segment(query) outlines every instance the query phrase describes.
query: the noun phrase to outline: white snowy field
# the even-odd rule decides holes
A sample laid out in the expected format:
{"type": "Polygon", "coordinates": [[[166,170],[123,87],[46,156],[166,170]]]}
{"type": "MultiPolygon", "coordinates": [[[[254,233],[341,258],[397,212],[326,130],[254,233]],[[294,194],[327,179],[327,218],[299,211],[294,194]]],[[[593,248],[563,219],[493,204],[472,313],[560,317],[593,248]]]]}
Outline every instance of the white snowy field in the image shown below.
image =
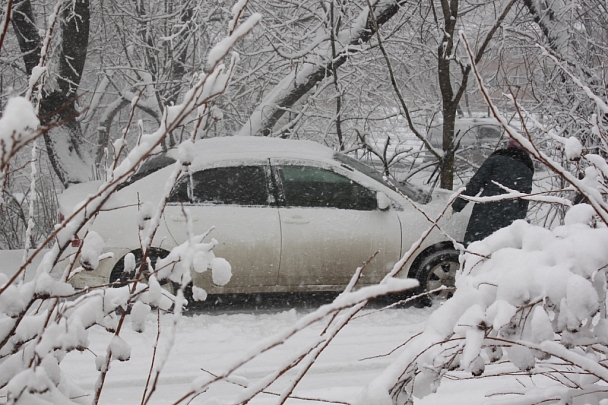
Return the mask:
{"type": "MultiPolygon", "coordinates": [[[[276,313],[252,313],[246,310],[241,313],[217,314],[198,314],[182,317],[177,330],[175,345],[165,366],[158,389],[151,403],[158,404],[172,403],[185,393],[193,381],[209,372],[220,373],[233,362],[243,357],[255,344],[281,330],[293,326],[304,314],[293,309],[276,313]]],[[[356,319],[344,330],[321,356],[295,391],[294,396],[315,398],[319,401],[291,401],[287,403],[324,403],[320,400],[332,400],[353,403],[363,386],[388,365],[393,356],[384,357],[420,329],[430,310],[408,309],[371,314],[356,319]]],[[[113,363],[102,398],[102,403],[131,404],[140,402],[146,381],[157,333],[157,321],[150,316],[145,332],[141,334],[126,329],[123,338],[133,347],[132,360],[122,363],[113,363]]],[[[279,346],[237,371],[242,380],[252,383],[273,372],[294,351],[317,338],[325,325],[320,323],[300,333],[286,344],[279,346]]],[[[71,354],[64,362],[69,374],[78,385],[87,390],[92,390],[97,377],[92,353],[71,354]]],[[[192,403],[204,404],[211,398],[217,398],[226,404],[233,403],[243,389],[229,382],[220,382],[192,403]]],[[[108,341],[107,333],[95,330],[90,333],[92,351],[104,351],[108,341]]],[[[258,404],[276,403],[278,397],[271,395],[261,395],[251,403],[258,404]]],[[[284,385],[294,373],[289,373],[269,390],[280,394],[284,385]]],[[[162,315],[160,325],[167,334],[170,327],[171,315],[162,315]]],[[[165,347],[161,338],[161,350],[165,347]]]]}
{"type": "MultiPolygon", "coordinates": [[[[363,387],[379,374],[400,353],[399,346],[414,334],[422,330],[425,321],[432,309],[403,308],[377,312],[373,310],[365,311],[342,331],[318,360],[295,390],[294,395],[308,400],[288,400],[288,404],[325,404],[329,402],[354,403],[363,387]]],[[[243,308],[241,313],[209,314],[204,313],[185,316],[180,319],[173,348],[161,376],[157,390],[149,404],[172,404],[187,391],[193,381],[209,372],[220,373],[259,342],[286,328],[293,326],[306,313],[295,309],[272,313],[254,313],[243,308]]],[[[128,327],[121,336],[132,346],[131,360],[121,363],[113,362],[101,398],[102,404],[134,404],[141,403],[158,330],[156,319],[149,317],[145,333],[136,333],[128,327]]],[[[319,336],[324,324],[319,323],[297,335],[284,345],[279,346],[237,371],[233,383],[220,382],[190,404],[233,404],[244,389],[234,383],[245,382],[252,384],[276,370],[287,356],[319,336]]],[[[437,393],[414,403],[422,405],[445,404],[448,400],[453,405],[471,405],[483,403],[488,386],[481,380],[455,383],[445,382],[437,393]]],[[[95,369],[93,352],[69,354],[62,364],[74,382],[88,392],[92,391],[99,374],[95,369]]],[[[91,348],[94,352],[103,354],[109,341],[109,334],[98,329],[90,331],[91,348]]],[[[172,316],[165,313],[160,319],[161,338],[159,347],[162,351],[166,346],[162,336],[168,337],[172,316]]],[[[295,371],[282,377],[267,390],[279,395],[295,371]]],[[[276,404],[278,399],[277,395],[265,394],[255,398],[251,404],[276,404]]]]}
{"type": "MultiPolygon", "coordinates": [[[[281,331],[292,327],[303,317],[313,310],[308,302],[308,307],[283,308],[278,310],[257,310],[242,304],[235,310],[206,311],[200,310],[180,317],[177,324],[174,343],[163,368],[156,391],[149,404],[174,404],[199,377],[208,376],[207,372],[220,373],[251,350],[255,345],[281,331]]],[[[288,399],[287,404],[301,404],[354,403],[364,387],[393,361],[401,351],[400,346],[413,335],[423,330],[425,322],[434,308],[417,309],[413,307],[383,310],[378,305],[364,310],[344,328],[317,361],[294,391],[294,396],[305,398],[301,400],[288,399]]],[[[168,312],[159,316],[149,315],[144,333],[133,332],[129,317],[121,335],[132,348],[130,361],[121,362],[113,361],[106,379],[100,404],[141,404],[155,348],[159,359],[164,357],[175,317],[168,312]]],[[[289,355],[318,338],[324,327],[323,320],[297,334],[284,344],[274,348],[237,371],[232,382],[218,382],[207,392],[194,399],[190,404],[229,404],[235,402],[244,389],[237,384],[253,384],[277,369],[289,355]]],[[[112,334],[96,326],[89,330],[90,351],[69,353],[61,364],[65,374],[91,398],[99,374],[95,366],[95,355],[104,355],[112,334]]],[[[443,404],[449,400],[452,405],[467,404],[481,404],[489,387],[482,381],[454,382],[445,381],[437,393],[415,402],[421,405],[443,404]]],[[[16,268],[22,257],[21,251],[0,251],[0,261],[4,268],[16,268]]],[[[268,391],[278,395],[297,371],[292,371],[280,378],[268,391]]],[[[272,394],[262,394],[253,399],[252,404],[277,404],[278,397],[272,394]]]]}
{"type": "MultiPolygon", "coordinates": [[[[288,387],[302,369],[302,362],[286,373],[282,368],[301,358],[305,360],[330,337],[344,315],[340,313],[328,328],[329,317],[319,318],[307,327],[297,327],[314,314],[329,313],[297,302],[286,303],[278,309],[258,311],[253,304],[219,310],[202,310],[184,315],[155,314],[126,316],[119,340],[100,326],[91,327],[80,345],[88,348],[82,352],[70,351],[61,361],[62,376],[53,364],[46,364],[70,398],[79,397],[82,404],[91,403],[108,348],[112,347],[112,357],[99,404],[184,404],[217,405],[240,404],[314,404],[383,405],[393,403],[387,393],[400,381],[414,381],[413,390],[404,385],[405,391],[425,397],[414,397],[413,405],[471,405],[495,403],[500,405],[554,403],[566,397],[577,399],[564,403],[606,405],[608,400],[605,358],[608,327],[605,302],[608,231],[589,204],[577,204],[568,211],[564,225],[548,230],[520,220],[469,246],[457,279],[455,295],[443,304],[421,310],[413,307],[382,309],[377,304],[358,313],[339,332],[292,391],[288,387]],[[142,401],[151,369],[160,370],[160,378],[149,401],[142,401]],[[191,390],[201,387],[215,375],[227,375],[196,397],[180,400],[191,390]],[[247,402],[246,395],[267,381],[265,391],[247,402]],[[456,365],[461,371],[442,374],[453,366],[451,359],[462,349],[456,365]],[[132,326],[144,321],[143,333],[135,332],[132,326]],[[287,402],[281,402],[281,394],[290,394],[287,402]],[[115,359],[129,357],[123,363],[115,359]],[[416,372],[415,380],[408,379],[416,372]]],[[[23,253],[0,251],[2,269],[17,268],[23,253]]],[[[100,310],[97,314],[82,311],[72,318],[97,316],[97,325],[118,325],[106,321],[100,310]]],[[[342,301],[356,303],[357,291],[342,301]]]]}

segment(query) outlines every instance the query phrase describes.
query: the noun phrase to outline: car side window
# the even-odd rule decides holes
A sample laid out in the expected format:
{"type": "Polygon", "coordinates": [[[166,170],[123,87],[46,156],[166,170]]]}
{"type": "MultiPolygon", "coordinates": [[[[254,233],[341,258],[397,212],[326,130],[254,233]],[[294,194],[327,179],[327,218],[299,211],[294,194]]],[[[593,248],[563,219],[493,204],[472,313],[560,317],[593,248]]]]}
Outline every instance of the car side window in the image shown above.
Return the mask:
{"type": "Polygon", "coordinates": [[[501,134],[499,130],[493,127],[485,126],[487,127],[481,127],[479,131],[480,135],[480,138],[485,141],[494,141],[499,139],[501,134]]]}
{"type": "Polygon", "coordinates": [[[309,207],[328,207],[341,209],[362,210],[373,210],[377,208],[375,192],[339,174],[332,171],[316,167],[296,165],[280,166],[279,171],[286,206],[309,207]]]}
{"type": "Polygon", "coordinates": [[[168,202],[176,202],[200,204],[212,204],[262,206],[269,205],[271,201],[269,195],[264,167],[259,166],[233,166],[207,169],[193,173],[191,177],[187,175],[179,179],[170,197],[168,202]]]}

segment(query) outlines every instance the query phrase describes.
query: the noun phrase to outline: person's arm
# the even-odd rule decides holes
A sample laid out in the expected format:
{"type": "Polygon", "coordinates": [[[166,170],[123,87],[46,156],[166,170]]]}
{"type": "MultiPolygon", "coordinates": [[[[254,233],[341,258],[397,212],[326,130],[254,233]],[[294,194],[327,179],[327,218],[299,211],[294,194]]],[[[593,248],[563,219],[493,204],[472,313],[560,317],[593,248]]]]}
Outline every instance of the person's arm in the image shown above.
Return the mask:
{"type": "MultiPolygon", "coordinates": [[[[487,184],[489,181],[492,173],[493,163],[493,156],[490,156],[481,166],[475,174],[470,180],[465,190],[461,195],[473,196],[477,195],[487,184]]],[[[468,201],[462,198],[458,197],[451,206],[455,212],[460,212],[467,205],[468,201]]]]}

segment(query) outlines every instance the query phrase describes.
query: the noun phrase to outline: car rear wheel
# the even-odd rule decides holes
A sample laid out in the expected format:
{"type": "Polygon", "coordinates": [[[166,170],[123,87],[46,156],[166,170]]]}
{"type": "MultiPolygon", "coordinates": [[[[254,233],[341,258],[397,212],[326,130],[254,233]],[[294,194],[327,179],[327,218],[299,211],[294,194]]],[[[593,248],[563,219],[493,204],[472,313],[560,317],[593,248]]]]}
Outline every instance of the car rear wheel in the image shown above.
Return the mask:
{"type": "MultiPolygon", "coordinates": [[[[133,274],[129,275],[124,272],[124,263],[125,257],[122,257],[116,264],[110,276],[109,282],[119,285],[124,285],[133,280],[137,271],[141,265],[143,257],[141,250],[132,251],[135,257],[135,269],[133,274]]],[[[151,248],[148,256],[153,269],[156,265],[157,261],[167,256],[169,252],[161,249],[151,248]]],[[[161,281],[161,286],[170,293],[174,295],[178,287],[174,282],[164,280],[166,281],[161,281]]],[[[148,277],[149,271],[146,264],[144,269],[145,281],[146,282],[148,277]]]]}
{"type": "Polygon", "coordinates": [[[428,298],[424,300],[428,306],[435,300],[439,301],[448,299],[453,295],[455,284],[455,277],[460,265],[459,262],[459,252],[454,250],[440,250],[429,254],[423,259],[416,273],[416,277],[420,283],[418,293],[422,293],[436,289],[442,286],[449,288],[428,294],[428,298]]]}

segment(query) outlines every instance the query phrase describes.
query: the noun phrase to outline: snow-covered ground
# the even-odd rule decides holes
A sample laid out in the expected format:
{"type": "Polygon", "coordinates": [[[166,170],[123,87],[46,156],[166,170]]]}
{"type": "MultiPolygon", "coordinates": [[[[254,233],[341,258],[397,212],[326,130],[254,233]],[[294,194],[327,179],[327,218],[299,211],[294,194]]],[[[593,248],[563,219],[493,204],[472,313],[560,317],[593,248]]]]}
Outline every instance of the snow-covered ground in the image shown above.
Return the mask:
{"type": "MultiPolygon", "coordinates": [[[[80,403],[90,403],[108,347],[113,347],[112,359],[100,400],[102,404],[152,404],[185,403],[207,405],[283,403],[278,396],[291,392],[288,404],[328,404],[376,405],[393,403],[387,393],[398,382],[414,381],[413,394],[428,395],[414,400],[415,405],[455,404],[476,405],[493,399],[504,405],[542,403],[565,397],[581,399],[565,403],[606,405],[608,395],[605,359],[608,325],[606,321],[606,282],[608,229],[591,205],[577,204],[568,211],[564,225],[550,230],[519,221],[468,247],[453,298],[441,305],[424,309],[412,307],[385,309],[375,305],[362,311],[343,327],[292,392],[288,387],[302,369],[301,363],[288,372],[280,371],[294,360],[305,357],[325,343],[344,315],[340,313],[328,328],[329,315],[303,328],[296,326],[320,311],[293,301],[274,309],[259,311],[255,304],[217,310],[204,309],[181,316],[168,313],[148,316],[142,334],[131,328],[141,316],[128,317],[120,335],[127,345],[112,340],[113,335],[100,326],[89,328],[87,350],[69,353],[60,361],[64,376],[82,391],[80,403]],[[229,375],[189,401],[180,401],[184,394],[216,375],[229,375]],[[150,401],[142,401],[151,368],[162,370],[150,401]],[[251,401],[242,400],[248,389],[266,381],[273,382],[251,401]],[[464,371],[445,373],[453,365],[464,371]],[[430,393],[439,380],[443,380],[436,393],[430,393]],[[129,361],[117,362],[117,357],[130,357],[129,361]]],[[[0,251],[0,261],[5,269],[16,268],[24,253],[0,251]]],[[[98,311],[99,324],[117,326],[98,311]]],[[[344,297],[350,303],[356,303],[356,295],[364,289],[344,297]]],[[[53,372],[53,364],[44,363],[53,372]]],[[[403,392],[412,392],[406,385],[403,392]]]]}
{"type": "MultiPolygon", "coordinates": [[[[224,305],[218,310],[201,309],[180,317],[177,326],[174,345],[168,356],[155,393],[149,404],[170,404],[180,398],[197,378],[213,373],[220,373],[260,342],[283,330],[293,327],[299,320],[325,301],[307,301],[305,306],[298,302],[285,304],[277,309],[258,309],[254,303],[248,306],[242,303],[232,310],[224,305]]],[[[383,371],[401,352],[400,346],[415,334],[423,330],[425,322],[434,309],[430,308],[420,309],[412,307],[382,310],[379,304],[365,310],[347,325],[317,361],[296,389],[294,395],[317,400],[289,400],[287,404],[327,404],[328,399],[353,404],[363,388],[383,371]]],[[[148,316],[144,333],[133,332],[129,317],[121,335],[132,348],[131,360],[123,362],[112,362],[100,403],[105,404],[137,404],[141,402],[156,346],[158,358],[163,358],[174,317],[171,313],[164,313],[159,316],[148,316]],[[160,330],[160,339],[157,345],[157,335],[160,330]]],[[[193,400],[191,404],[228,404],[234,402],[244,389],[234,383],[254,383],[276,369],[283,359],[317,338],[324,328],[324,322],[319,322],[297,334],[284,345],[279,345],[235,373],[242,378],[216,384],[206,393],[193,400]]],[[[68,353],[61,366],[69,378],[91,396],[99,375],[95,365],[95,356],[104,354],[112,335],[96,325],[89,331],[90,351],[68,353]]],[[[464,404],[471,405],[481,403],[488,388],[481,383],[472,381],[456,384],[447,382],[441,386],[439,392],[415,403],[422,405],[444,404],[448,397],[452,405],[464,404]],[[468,388],[461,392],[462,384],[468,388]]],[[[16,268],[23,255],[22,251],[0,251],[0,261],[4,269],[16,268]]],[[[295,371],[284,376],[267,391],[280,394],[283,388],[294,375],[295,371]]],[[[256,397],[251,404],[277,404],[277,395],[266,394],[256,397]]]]}
{"type": "MultiPolygon", "coordinates": [[[[318,360],[294,392],[295,396],[317,400],[289,400],[287,404],[324,404],[331,400],[349,403],[354,403],[363,387],[367,384],[394,360],[400,351],[399,346],[415,333],[421,331],[432,309],[419,309],[411,307],[377,312],[373,310],[365,311],[346,327],[318,360]]],[[[200,313],[182,317],[178,325],[175,345],[163,371],[157,391],[150,404],[172,404],[187,391],[195,379],[213,373],[219,373],[234,361],[242,357],[257,343],[284,329],[292,327],[307,312],[294,309],[270,313],[257,313],[243,308],[241,313],[200,313]]],[[[158,330],[156,320],[149,317],[145,333],[139,334],[127,328],[122,336],[133,348],[131,361],[112,364],[101,399],[102,404],[131,404],[140,403],[144,390],[158,330]]],[[[292,341],[277,347],[237,372],[242,379],[234,379],[235,383],[247,382],[254,383],[271,372],[292,352],[318,337],[324,326],[319,323],[297,335],[292,341]]],[[[444,404],[448,398],[452,405],[466,405],[482,404],[487,387],[483,382],[470,381],[458,384],[446,382],[437,393],[415,402],[421,405],[444,404]]],[[[91,392],[99,375],[94,366],[94,356],[90,351],[77,354],[69,354],[63,363],[68,375],[83,389],[91,392]]],[[[233,383],[223,382],[218,384],[195,400],[191,404],[232,404],[244,389],[233,383]],[[214,398],[222,402],[207,402],[214,398]]],[[[103,353],[108,344],[109,334],[95,328],[90,334],[92,352],[103,353]]],[[[296,372],[292,372],[283,377],[267,391],[279,394],[296,372]]],[[[277,404],[277,395],[259,395],[251,404],[277,404]]],[[[160,319],[161,333],[168,333],[172,320],[170,315],[162,315],[160,319]]],[[[162,337],[160,347],[164,347],[162,337]]]]}
{"type": "MultiPolygon", "coordinates": [[[[231,363],[242,357],[258,342],[294,325],[305,313],[294,309],[271,313],[254,313],[245,309],[240,313],[201,313],[183,317],[177,329],[176,343],[166,364],[157,393],[151,403],[160,404],[172,403],[185,393],[195,379],[209,374],[202,370],[219,374],[231,363]]],[[[353,403],[362,388],[394,359],[394,355],[385,356],[420,329],[430,310],[404,309],[370,313],[353,321],[317,361],[295,392],[296,396],[319,399],[302,403],[323,403],[320,399],[353,403]]],[[[157,322],[151,316],[142,335],[127,329],[122,337],[133,347],[132,360],[112,365],[102,403],[127,404],[138,403],[142,397],[157,333],[157,322]]],[[[318,337],[324,326],[320,323],[304,331],[286,344],[277,347],[244,367],[236,373],[242,380],[253,383],[275,370],[289,354],[318,337]]],[[[86,352],[81,354],[71,354],[64,362],[73,380],[84,389],[92,390],[99,373],[95,371],[93,353],[86,352]]],[[[221,382],[193,402],[202,404],[214,396],[227,404],[232,403],[243,389],[229,382],[221,382]]],[[[109,334],[96,330],[91,333],[92,350],[104,352],[109,334]]],[[[270,391],[281,394],[282,388],[294,373],[290,373],[271,386],[270,391]]],[[[252,402],[256,404],[276,404],[277,396],[263,395],[252,402]]],[[[167,334],[170,327],[171,317],[163,314],[160,324],[167,334]]],[[[294,404],[300,401],[289,401],[294,404]]]]}

